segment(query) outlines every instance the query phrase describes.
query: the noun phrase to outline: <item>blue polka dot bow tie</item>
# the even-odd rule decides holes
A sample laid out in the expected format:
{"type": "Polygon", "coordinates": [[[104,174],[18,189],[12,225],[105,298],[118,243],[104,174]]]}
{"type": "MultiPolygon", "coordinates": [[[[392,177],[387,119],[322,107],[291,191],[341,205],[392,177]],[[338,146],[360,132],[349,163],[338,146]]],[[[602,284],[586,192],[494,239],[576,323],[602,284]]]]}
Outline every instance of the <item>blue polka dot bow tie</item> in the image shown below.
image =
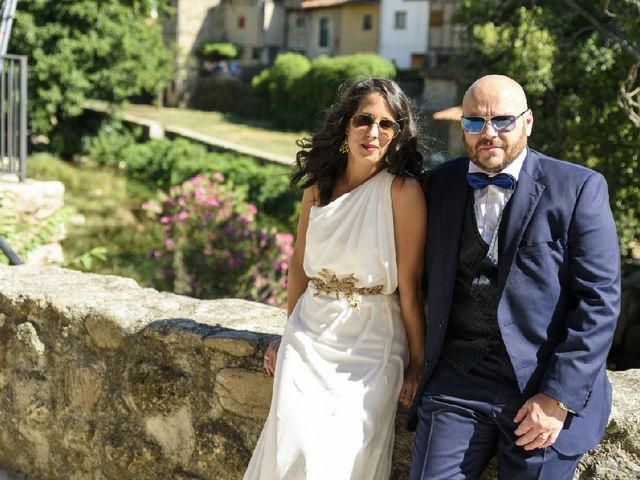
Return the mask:
{"type": "Polygon", "coordinates": [[[494,185],[503,188],[513,190],[515,189],[516,181],[512,175],[504,173],[501,173],[491,177],[483,173],[468,173],[467,178],[468,184],[474,189],[482,189],[490,185],[494,185]]]}

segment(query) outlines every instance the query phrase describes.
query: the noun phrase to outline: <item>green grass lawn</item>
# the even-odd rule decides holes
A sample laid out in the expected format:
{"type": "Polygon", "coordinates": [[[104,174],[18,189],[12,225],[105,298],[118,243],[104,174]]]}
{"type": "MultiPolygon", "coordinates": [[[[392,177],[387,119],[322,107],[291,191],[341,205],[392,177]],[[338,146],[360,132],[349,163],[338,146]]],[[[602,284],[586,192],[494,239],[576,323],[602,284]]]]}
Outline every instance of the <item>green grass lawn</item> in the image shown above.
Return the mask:
{"type": "MultiPolygon", "coordinates": [[[[124,112],[132,115],[159,122],[163,125],[170,125],[185,128],[229,142],[261,150],[270,153],[289,157],[293,160],[299,148],[295,144],[296,140],[308,134],[304,132],[286,132],[275,130],[262,122],[257,122],[253,120],[239,120],[234,117],[217,112],[208,112],[196,110],[173,108],[160,108],[148,105],[128,104],[123,107],[124,112]]],[[[103,102],[89,101],[86,105],[99,105],[104,106],[103,102]]]]}

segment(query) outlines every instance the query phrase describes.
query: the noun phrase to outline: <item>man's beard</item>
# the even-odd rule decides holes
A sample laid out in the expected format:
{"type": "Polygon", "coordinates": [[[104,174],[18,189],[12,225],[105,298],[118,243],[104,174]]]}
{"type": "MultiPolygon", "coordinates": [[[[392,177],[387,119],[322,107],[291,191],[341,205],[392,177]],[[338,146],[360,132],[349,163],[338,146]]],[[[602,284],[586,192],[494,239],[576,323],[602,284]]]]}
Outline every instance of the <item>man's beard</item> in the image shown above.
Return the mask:
{"type": "Polygon", "coordinates": [[[471,161],[473,163],[487,173],[498,173],[502,171],[512,163],[522,151],[525,147],[527,143],[526,125],[522,125],[521,134],[511,145],[498,138],[491,140],[481,139],[474,143],[468,142],[463,133],[463,141],[467,155],[471,161]],[[495,166],[488,166],[483,164],[479,159],[479,155],[478,148],[487,145],[493,145],[503,149],[504,155],[502,162],[495,166]]]}

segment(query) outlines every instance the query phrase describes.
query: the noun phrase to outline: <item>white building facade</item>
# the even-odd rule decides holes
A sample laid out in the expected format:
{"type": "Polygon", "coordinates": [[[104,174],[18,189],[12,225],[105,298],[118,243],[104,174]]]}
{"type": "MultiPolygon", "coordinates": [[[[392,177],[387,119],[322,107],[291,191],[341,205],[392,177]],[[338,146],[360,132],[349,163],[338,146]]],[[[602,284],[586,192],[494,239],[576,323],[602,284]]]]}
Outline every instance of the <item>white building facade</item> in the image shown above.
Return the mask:
{"type": "Polygon", "coordinates": [[[421,68],[425,61],[428,46],[430,1],[426,0],[380,0],[380,22],[379,53],[382,57],[395,63],[396,67],[401,69],[414,68],[421,68]]]}

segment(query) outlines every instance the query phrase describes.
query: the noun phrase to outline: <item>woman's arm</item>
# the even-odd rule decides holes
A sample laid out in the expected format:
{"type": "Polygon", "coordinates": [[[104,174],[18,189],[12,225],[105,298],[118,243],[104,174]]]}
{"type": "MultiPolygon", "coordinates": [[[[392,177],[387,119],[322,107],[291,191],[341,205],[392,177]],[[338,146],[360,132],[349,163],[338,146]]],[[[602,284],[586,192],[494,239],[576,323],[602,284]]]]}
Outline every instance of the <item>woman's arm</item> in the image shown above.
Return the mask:
{"type": "MultiPolygon", "coordinates": [[[[287,317],[289,317],[300,297],[306,289],[309,279],[304,272],[303,265],[304,255],[306,243],[306,236],[309,220],[310,210],[315,201],[314,192],[315,187],[312,186],[304,190],[298,223],[296,240],[293,253],[289,261],[287,281],[287,317]]],[[[263,368],[268,375],[274,375],[277,354],[280,343],[280,339],[271,342],[266,351],[263,362],[263,368]]]]}
{"type": "Polygon", "coordinates": [[[306,244],[306,236],[309,220],[310,210],[315,201],[314,196],[314,186],[305,189],[303,195],[301,209],[298,223],[296,240],[294,250],[289,262],[287,282],[287,316],[290,316],[299,298],[306,289],[309,279],[306,275],[303,268],[303,263],[306,244]]]}
{"type": "Polygon", "coordinates": [[[398,274],[398,283],[401,310],[409,347],[410,357],[399,399],[401,404],[408,407],[414,399],[420,379],[420,375],[424,359],[425,324],[421,283],[422,281],[427,224],[427,212],[425,198],[418,181],[412,178],[395,177],[391,189],[398,274]]]}

